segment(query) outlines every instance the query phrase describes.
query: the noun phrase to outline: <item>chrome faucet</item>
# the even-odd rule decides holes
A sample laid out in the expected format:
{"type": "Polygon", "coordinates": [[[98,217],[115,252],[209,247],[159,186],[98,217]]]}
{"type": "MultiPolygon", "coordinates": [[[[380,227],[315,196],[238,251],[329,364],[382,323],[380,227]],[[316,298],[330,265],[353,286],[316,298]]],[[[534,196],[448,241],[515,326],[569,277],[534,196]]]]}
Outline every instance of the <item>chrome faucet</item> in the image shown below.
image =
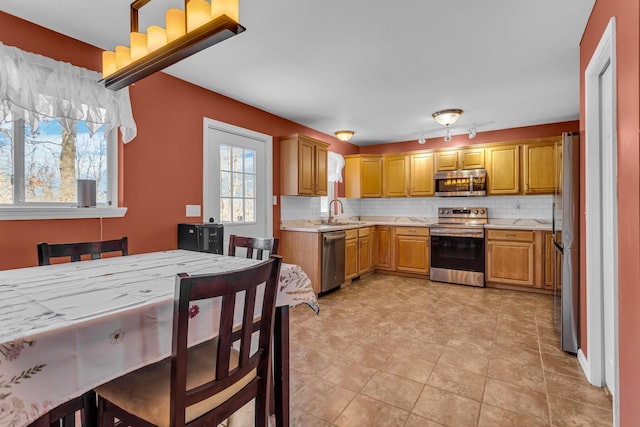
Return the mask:
{"type": "Polygon", "coordinates": [[[335,201],[336,202],[339,204],[340,209],[340,213],[344,213],[343,202],[337,199],[334,199],[330,201],[328,207],[328,223],[330,224],[332,220],[332,205],[335,201]]]}

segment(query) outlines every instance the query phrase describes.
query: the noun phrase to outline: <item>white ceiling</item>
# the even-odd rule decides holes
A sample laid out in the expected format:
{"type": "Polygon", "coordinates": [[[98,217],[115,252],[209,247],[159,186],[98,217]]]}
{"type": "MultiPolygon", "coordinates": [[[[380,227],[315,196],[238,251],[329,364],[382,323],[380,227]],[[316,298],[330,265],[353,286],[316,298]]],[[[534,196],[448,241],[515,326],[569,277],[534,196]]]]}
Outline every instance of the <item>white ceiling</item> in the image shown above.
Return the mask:
{"type": "MultiPolygon", "coordinates": [[[[436,2],[431,0],[240,0],[240,21],[247,31],[182,61],[166,70],[169,74],[328,134],[343,128],[356,130],[352,142],[358,145],[403,141],[443,135],[443,131],[430,115],[435,111],[446,108],[460,108],[465,111],[453,133],[463,133],[470,124],[478,125],[478,132],[579,119],[579,43],[595,0],[452,0],[436,2]]],[[[130,0],[0,0],[1,10],[104,49],[112,49],[118,44],[128,44],[130,0]]],[[[168,7],[185,7],[181,0],[154,0],[140,10],[140,28],[162,23],[162,12],[168,7]]]]}

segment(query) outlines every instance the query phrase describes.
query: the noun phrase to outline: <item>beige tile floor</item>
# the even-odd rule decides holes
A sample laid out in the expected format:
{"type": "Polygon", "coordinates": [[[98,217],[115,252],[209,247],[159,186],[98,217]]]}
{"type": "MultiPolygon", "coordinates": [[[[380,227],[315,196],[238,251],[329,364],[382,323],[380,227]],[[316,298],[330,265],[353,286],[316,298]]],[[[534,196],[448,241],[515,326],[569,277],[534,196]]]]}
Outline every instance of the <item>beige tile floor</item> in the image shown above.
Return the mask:
{"type": "Polygon", "coordinates": [[[551,297],[537,294],[462,286],[377,274],[372,274],[320,299],[321,312],[318,317],[304,305],[291,310],[291,387],[292,425],[304,427],[395,426],[415,427],[420,426],[608,426],[612,424],[611,401],[602,389],[589,386],[575,358],[561,351],[551,322],[551,297]]]}

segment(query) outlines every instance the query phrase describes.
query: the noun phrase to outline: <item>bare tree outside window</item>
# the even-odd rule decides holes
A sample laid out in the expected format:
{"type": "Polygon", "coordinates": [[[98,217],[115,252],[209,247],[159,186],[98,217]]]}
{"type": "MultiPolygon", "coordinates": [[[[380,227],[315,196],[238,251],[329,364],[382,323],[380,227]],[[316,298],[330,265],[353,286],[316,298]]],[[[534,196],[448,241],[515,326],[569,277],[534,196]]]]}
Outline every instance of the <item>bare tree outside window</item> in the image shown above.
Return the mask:
{"type": "Polygon", "coordinates": [[[252,150],[220,144],[220,217],[222,222],[242,223],[255,222],[256,196],[255,190],[256,182],[256,168],[255,164],[256,152],[252,150]]]}
{"type": "Polygon", "coordinates": [[[0,124],[0,203],[67,203],[71,204],[76,202],[76,179],[94,179],[97,183],[97,203],[106,203],[108,195],[107,180],[107,141],[102,130],[91,136],[85,122],[71,123],[66,130],[56,119],[42,119],[36,132],[22,121],[0,124]],[[24,180],[24,194],[16,194],[16,180],[24,180]],[[24,159],[15,159],[17,146],[23,147],[24,159]],[[23,126],[24,132],[13,132],[15,126],[23,126]],[[24,169],[14,167],[19,163],[24,165],[24,169]]]}

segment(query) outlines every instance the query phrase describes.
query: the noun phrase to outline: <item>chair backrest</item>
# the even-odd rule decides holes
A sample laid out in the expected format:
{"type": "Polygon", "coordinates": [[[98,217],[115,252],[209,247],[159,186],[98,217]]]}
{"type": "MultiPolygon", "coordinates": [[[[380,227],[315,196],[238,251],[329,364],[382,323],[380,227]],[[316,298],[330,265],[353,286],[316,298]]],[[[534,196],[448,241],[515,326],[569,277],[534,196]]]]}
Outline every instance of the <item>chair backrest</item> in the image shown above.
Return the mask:
{"type": "MultiPolygon", "coordinates": [[[[208,413],[224,414],[223,419],[257,396],[266,396],[269,391],[273,331],[274,327],[275,307],[281,262],[281,256],[272,256],[269,260],[245,269],[210,275],[197,275],[191,276],[185,273],[179,274],[176,279],[172,344],[170,410],[172,425],[183,426],[185,422],[185,408],[210,397],[237,383],[256,368],[257,373],[255,378],[237,393],[208,413]],[[187,342],[191,301],[221,298],[221,305],[216,363],[214,381],[187,390],[187,342]],[[240,328],[234,326],[234,316],[236,308],[236,300],[243,297],[245,302],[241,307],[242,323],[240,328]],[[238,366],[234,369],[230,354],[235,343],[239,349],[238,366]],[[259,335],[257,350],[251,355],[252,334],[257,331],[259,335]],[[255,308],[261,304],[260,317],[255,317],[255,308]],[[265,283],[263,294],[258,291],[258,285],[265,283]]],[[[200,425],[209,425],[206,415],[203,414],[200,425]]]]}
{"type": "Polygon", "coordinates": [[[43,242],[37,244],[38,258],[38,262],[40,266],[46,265],[50,265],[50,259],[57,257],[70,257],[72,262],[80,261],[83,255],[90,255],[92,259],[99,259],[102,253],[113,252],[121,252],[123,256],[128,256],[128,241],[126,236],[120,239],[89,242],[85,242],[50,244],[43,242]]]}
{"type": "Polygon", "coordinates": [[[259,238],[238,236],[231,234],[229,237],[229,243],[228,256],[236,256],[236,248],[246,248],[246,258],[253,258],[254,252],[257,259],[263,259],[263,251],[269,251],[269,256],[273,255],[277,255],[279,239],[277,238],[259,238]]]}

